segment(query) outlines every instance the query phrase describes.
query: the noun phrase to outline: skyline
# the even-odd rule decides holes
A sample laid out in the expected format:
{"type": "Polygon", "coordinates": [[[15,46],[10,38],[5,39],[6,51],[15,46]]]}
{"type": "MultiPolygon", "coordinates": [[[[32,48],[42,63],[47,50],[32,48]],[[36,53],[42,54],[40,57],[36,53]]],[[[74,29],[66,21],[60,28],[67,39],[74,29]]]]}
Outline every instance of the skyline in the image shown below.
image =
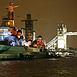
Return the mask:
{"type": "MultiPolygon", "coordinates": [[[[15,9],[14,8],[15,22],[16,27],[20,29],[20,28],[24,28],[25,26],[26,25],[22,22],[20,21],[23,20],[26,18],[26,14],[32,14],[32,19],[38,19],[38,22],[34,22],[34,32],[35,30],[37,35],[42,35],[45,41],[46,39],[47,41],[47,42],[54,38],[57,34],[57,29],[58,23],[60,24],[62,20],[63,22],[63,23],[67,25],[68,31],[69,32],[70,30],[70,32],[74,31],[77,32],[77,9],[76,11],[77,7],[77,1],[73,0],[57,0],[59,1],[55,0],[38,0],[40,1],[32,0],[33,1],[29,0],[28,1],[26,0],[6,0],[8,1],[4,0],[1,0],[0,7],[0,24],[1,26],[2,18],[2,17],[6,16],[7,12],[7,9],[6,11],[5,7],[6,9],[11,1],[15,4],[13,5],[19,5],[19,7],[15,9]]],[[[77,36],[68,36],[68,46],[70,46],[76,48],[77,48],[77,36]]]]}

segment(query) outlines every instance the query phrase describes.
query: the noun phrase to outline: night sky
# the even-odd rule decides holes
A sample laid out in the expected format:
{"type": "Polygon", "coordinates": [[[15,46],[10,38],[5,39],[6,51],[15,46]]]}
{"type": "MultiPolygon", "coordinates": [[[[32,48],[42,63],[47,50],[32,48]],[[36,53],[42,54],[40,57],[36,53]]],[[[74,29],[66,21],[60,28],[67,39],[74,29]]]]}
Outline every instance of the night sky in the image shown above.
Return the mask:
{"type": "MultiPolygon", "coordinates": [[[[15,21],[15,26],[20,29],[20,28],[24,28],[25,26],[26,25],[22,22],[21,21],[21,20],[26,19],[26,14],[32,14],[32,19],[38,19],[38,22],[34,22],[34,32],[35,30],[37,35],[42,35],[45,41],[46,39],[47,41],[47,42],[54,38],[57,34],[57,25],[61,23],[61,21],[65,24],[67,25],[68,31],[77,31],[77,0],[0,0],[0,24],[1,26],[2,18],[2,17],[6,17],[7,13],[7,9],[6,11],[5,7],[6,9],[11,1],[15,4],[13,5],[19,5],[19,7],[14,9],[15,21]]],[[[77,36],[68,36],[68,46],[72,47],[77,48],[77,36]]]]}

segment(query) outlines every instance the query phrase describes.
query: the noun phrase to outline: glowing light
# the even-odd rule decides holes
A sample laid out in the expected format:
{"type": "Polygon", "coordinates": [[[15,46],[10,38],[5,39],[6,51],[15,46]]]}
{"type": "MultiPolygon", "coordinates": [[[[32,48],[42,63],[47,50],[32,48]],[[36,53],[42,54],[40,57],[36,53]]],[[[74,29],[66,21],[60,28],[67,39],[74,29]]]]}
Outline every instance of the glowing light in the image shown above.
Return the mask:
{"type": "Polygon", "coordinates": [[[0,29],[0,31],[8,31],[8,29],[0,29]]]}
{"type": "Polygon", "coordinates": [[[33,47],[37,48],[38,45],[36,44],[34,44],[33,47]]]}
{"type": "Polygon", "coordinates": [[[64,48],[64,40],[58,40],[58,48],[64,48]]]}

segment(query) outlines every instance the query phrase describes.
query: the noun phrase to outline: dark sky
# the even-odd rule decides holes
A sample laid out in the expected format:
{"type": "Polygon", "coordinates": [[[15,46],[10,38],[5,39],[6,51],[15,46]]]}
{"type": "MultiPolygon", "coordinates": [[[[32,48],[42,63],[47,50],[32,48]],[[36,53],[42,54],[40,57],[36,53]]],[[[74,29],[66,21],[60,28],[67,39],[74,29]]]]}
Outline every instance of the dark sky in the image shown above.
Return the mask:
{"type": "MultiPolygon", "coordinates": [[[[77,0],[0,0],[0,23],[1,25],[1,21],[2,17],[6,16],[7,12],[8,11],[4,8],[8,7],[8,6],[11,1],[14,2],[14,5],[18,5],[21,7],[19,7],[14,10],[15,18],[15,23],[16,27],[20,28],[19,29],[25,26],[24,23],[21,22],[21,20],[26,18],[26,14],[29,13],[33,14],[32,15],[33,20],[34,19],[38,19],[38,22],[35,22],[34,25],[34,30],[35,30],[37,35],[42,35],[45,40],[49,41],[54,38],[57,34],[57,26],[58,22],[60,24],[62,20],[63,22],[63,23],[67,25],[68,31],[77,31],[77,0]]],[[[68,36],[68,46],[77,47],[77,36],[68,36]]]]}

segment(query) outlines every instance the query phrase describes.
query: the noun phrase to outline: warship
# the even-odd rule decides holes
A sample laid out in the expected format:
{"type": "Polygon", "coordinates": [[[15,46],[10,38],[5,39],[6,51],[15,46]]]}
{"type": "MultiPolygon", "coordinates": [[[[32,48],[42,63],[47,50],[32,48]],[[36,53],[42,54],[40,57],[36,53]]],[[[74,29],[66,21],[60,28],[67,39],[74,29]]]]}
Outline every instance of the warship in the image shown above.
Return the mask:
{"type": "Polygon", "coordinates": [[[33,22],[36,21],[37,21],[37,19],[33,19],[32,21],[31,16],[31,14],[27,14],[27,18],[26,20],[22,20],[22,22],[25,22],[25,28],[23,28],[20,30],[19,30],[15,27],[14,20],[14,14],[13,9],[19,6],[14,6],[13,3],[10,3],[8,8],[6,8],[8,11],[7,17],[6,18],[2,18],[2,23],[0,27],[0,60],[19,60],[34,59],[47,58],[58,57],[62,57],[63,55],[65,56],[69,56],[69,53],[66,53],[69,51],[62,51],[64,52],[60,51],[56,51],[58,50],[52,51],[46,48],[46,46],[43,40],[43,38],[40,34],[35,40],[35,31],[33,31],[33,22]]]}
{"type": "Polygon", "coordinates": [[[33,21],[38,21],[36,20],[32,20],[31,18],[31,14],[27,14],[27,18],[26,20],[22,20],[22,22],[25,21],[25,25],[26,25],[24,29],[19,30],[15,27],[14,20],[14,14],[13,9],[19,6],[14,6],[13,3],[10,3],[8,8],[5,8],[8,10],[8,14],[7,17],[2,19],[2,23],[0,27],[0,60],[10,60],[25,59],[39,58],[43,58],[47,57],[47,53],[49,52],[45,49],[45,46],[42,39],[42,36],[38,36],[38,37],[35,41],[35,37],[33,29],[33,21]],[[23,36],[23,31],[25,31],[25,33],[23,36]]]}

